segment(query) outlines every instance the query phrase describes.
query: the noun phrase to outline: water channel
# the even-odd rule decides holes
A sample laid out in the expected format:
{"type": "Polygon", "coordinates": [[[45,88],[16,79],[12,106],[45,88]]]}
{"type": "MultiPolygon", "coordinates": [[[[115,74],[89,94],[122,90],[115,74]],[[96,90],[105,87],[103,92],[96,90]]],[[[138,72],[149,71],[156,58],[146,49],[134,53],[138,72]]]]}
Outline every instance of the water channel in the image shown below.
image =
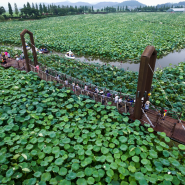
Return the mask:
{"type": "MultiPolygon", "coordinates": [[[[99,57],[85,56],[81,56],[75,55],[75,60],[88,63],[95,64],[93,63],[97,64],[97,63],[102,65],[104,64],[108,64],[113,65],[119,68],[124,68],[122,69],[138,72],[140,63],[139,62],[129,61],[122,62],[118,61],[111,61],[103,59],[97,58],[99,57]]],[[[166,67],[172,64],[171,66],[179,65],[177,64],[185,61],[185,49],[180,49],[182,50],[172,52],[165,56],[164,56],[156,61],[156,66],[155,70],[158,68],[163,67],[161,68],[166,67]]],[[[65,55],[65,53],[53,51],[46,55],[55,54],[56,54],[62,57],[66,56],[65,55]]],[[[13,46],[11,46],[11,48],[14,47],[13,48],[18,50],[22,50],[22,48],[21,47],[13,46]]],[[[6,46],[9,47],[10,47],[10,46],[6,46]]]]}

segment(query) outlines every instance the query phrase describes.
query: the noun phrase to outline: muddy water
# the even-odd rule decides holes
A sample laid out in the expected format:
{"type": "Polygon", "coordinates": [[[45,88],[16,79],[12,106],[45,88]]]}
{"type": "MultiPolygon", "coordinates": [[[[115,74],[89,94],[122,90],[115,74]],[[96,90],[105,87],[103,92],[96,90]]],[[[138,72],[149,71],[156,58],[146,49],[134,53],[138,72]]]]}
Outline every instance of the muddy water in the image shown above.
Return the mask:
{"type": "MultiPolygon", "coordinates": [[[[81,56],[75,55],[76,59],[77,60],[83,62],[92,63],[90,64],[97,63],[102,65],[104,64],[108,64],[113,65],[119,68],[122,68],[126,70],[135,71],[139,71],[139,67],[140,63],[131,61],[119,62],[121,61],[111,61],[103,59],[97,58],[98,57],[85,56],[81,56]]],[[[184,62],[185,60],[185,49],[181,49],[183,50],[175,51],[159,59],[157,59],[156,64],[156,69],[162,67],[162,68],[168,66],[170,65],[168,64],[172,64],[172,66],[177,65],[179,64],[177,63],[184,62]]],[[[57,52],[53,51],[55,52],[51,52],[47,55],[54,54],[56,54],[62,57],[64,57],[65,53],[57,52]]],[[[22,50],[22,48],[21,47],[17,47],[11,46],[15,49],[22,50]]]]}

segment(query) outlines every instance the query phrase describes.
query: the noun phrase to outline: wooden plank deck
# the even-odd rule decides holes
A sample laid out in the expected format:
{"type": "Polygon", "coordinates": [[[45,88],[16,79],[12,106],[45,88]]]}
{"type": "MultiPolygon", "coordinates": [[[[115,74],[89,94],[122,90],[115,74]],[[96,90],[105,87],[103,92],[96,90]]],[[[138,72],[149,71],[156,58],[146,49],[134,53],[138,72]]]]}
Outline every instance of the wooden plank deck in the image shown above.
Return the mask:
{"type": "MultiPolygon", "coordinates": [[[[167,136],[180,142],[184,144],[185,144],[185,131],[181,124],[182,123],[178,123],[178,120],[171,117],[167,115],[165,118],[165,120],[161,120],[159,113],[155,110],[149,109],[149,112],[148,110],[147,115],[150,120],[154,126],[154,131],[159,132],[165,132],[167,136]]],[[[8,59],[7,62],[8,63],[2,67],[7,68],[11,67],[11,66],[20,70],[26,70],[26,67],[25,60],[17,61],[14,59],[8,59]]],[[[56,82],[56,78],[54,76],[48,75],[42,71],[39,71],[38,76],[42,79],[47,81],[51,81],[55,80],[56,82]]],[[[142,125],[146,124],[144,123],[150,124],[148,120],[145,116],[144,113],[142,117],[140,120],[142,125]]],[[[133,120],[135,120],[133,116],[134,110],[134,108],[130,106],[129,107],[129,111],[130,115],[129,118],[133,120]]],[[[95,101],[100,102],[101,102],[101,98],[98,96],[97,95],[93,96],[93,92],[91,97],[93,97],[95,101]]],[[[87,92],[86,92],[79,90],[80,91],[75,91],[75,94],[78,95],[82,94],[87,95],[87,92]]],[[[118,107],[118,111],[121,113],[125,112],[125,108],[123,105],[122,107],[118,107]]],[[[65,86],[64,81],[60,80],[60,82],[61,86],[65,86]]],[[[73,89],[72,85],[67,86],[72,90],[74,90],[73,89]]],[[[31,66],[31,70],[34,71],[35,71],[33,66],[31,66]]],[[[183,121],[181,121],[184,126],[185,128],[185,122],[183,121]]],[[[112,105],[115,106],[117,105],[113,102],[112,105]]],[[[1,60],[2,60],[1,56],[0,59],[1,60]]]]}

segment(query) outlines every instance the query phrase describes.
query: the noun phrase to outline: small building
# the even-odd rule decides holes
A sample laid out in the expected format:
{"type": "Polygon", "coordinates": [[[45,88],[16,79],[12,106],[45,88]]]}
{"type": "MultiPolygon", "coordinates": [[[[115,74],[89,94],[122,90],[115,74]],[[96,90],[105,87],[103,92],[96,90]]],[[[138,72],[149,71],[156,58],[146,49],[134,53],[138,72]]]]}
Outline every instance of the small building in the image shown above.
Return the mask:
{"type": "Polygon", "coordinates": [[[171,8],[166,11],[168,12],[174,12],[172,13],[179,12],[185,12],[185,8],[171,8]]]}

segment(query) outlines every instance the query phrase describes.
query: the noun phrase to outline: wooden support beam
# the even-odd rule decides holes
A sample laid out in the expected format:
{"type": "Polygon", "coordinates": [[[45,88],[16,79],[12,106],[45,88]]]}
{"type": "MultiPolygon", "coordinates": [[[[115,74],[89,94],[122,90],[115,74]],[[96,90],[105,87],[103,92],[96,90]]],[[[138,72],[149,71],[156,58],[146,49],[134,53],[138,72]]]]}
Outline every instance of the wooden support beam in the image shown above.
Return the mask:
{"type": "Polygon", "coordinates": [[[156,59],[157,57],[157,53],[154,47],[152,46],[147,46],[143,53],[141,57],[139,73],[138,79],[138,83],[136,95],[136,101],[134,111],[134,118],[137,119],[141,119],[142,115],[142,110],[141,110],[143,103],[145,103],[148,99],[148,93],[150,92],[151,88],[152,81],[153,77],[153,73],[155,66],[156,59]],[[142,98],[144,98],[144,99],[142,103],[142,98]],[[151,69],[150,68],[151,66],[151,69]],[[152,71],[151,70],[152,69],[152,71]]]}
{"type": "Polygon", "coordinates": [[[30,70],[29,61],[26,47],[24,35],[27,34],[25,33],[29,34],[30,38],[32,51],[34,59],[34,64],[35,66],[38,65],[37,58],[36,49],[35,51],[35,46],[34,42],[33,33],[29,31],[26,29],[24,29],[20,34],[21,39],[23,48],[23,50],[25,58],[27,69],[28,73],[30,70]]]}

